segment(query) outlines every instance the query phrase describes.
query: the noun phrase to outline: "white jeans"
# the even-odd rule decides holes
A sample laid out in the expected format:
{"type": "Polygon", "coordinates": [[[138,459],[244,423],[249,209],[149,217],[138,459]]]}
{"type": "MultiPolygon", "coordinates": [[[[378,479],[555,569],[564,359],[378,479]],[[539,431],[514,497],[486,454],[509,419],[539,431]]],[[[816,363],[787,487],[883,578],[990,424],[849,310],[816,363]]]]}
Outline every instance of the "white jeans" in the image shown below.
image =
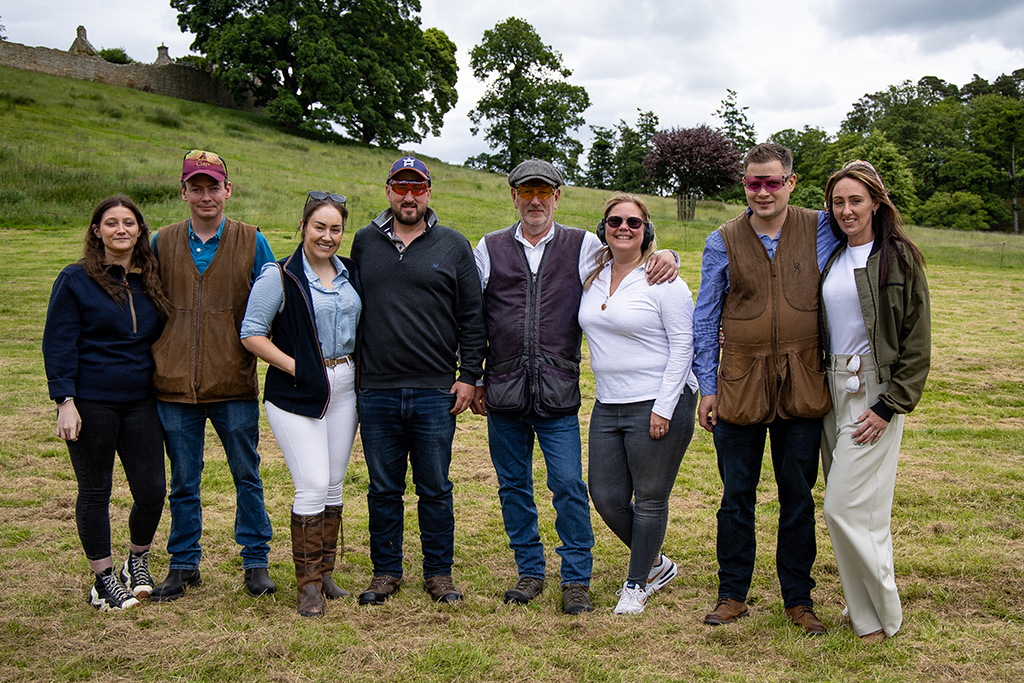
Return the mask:
{"type": "Polygon", "coordinates": [[[330,398],[328,408],[323,418],[318,419],[284,411],[266,400],[265,405],[268,420],[290,471],[295,489],[293,512],[302,515],[312,515],[323,511],[326,505],[341,505],[343,483],[350,457],[358,422],[354,384],[354,370],[352,362],[326,368],[330,386],[330,398]]]}
{"type": "Polygon", "coordinates": [[[898,457],[904,424],[904,414],[895,414],[877,443],[857,446],[850,437],[858,427],[856,420],[875,403],[888,384],[875,382],[875,367],[870,354],[861,355],[860,388],[854,395],[845,390],[846,381],[854,374],[845,369],[850,356],[838,354],[830,356],[828,378],[833,407],[824,420],[822,457],[826,488],[823,509],[839,572],[850,619],[855,633],[862,636],[880,630],[892,637],[902,625],[902,609],[895,581],[891,525],[891,517],[898,457]]]}

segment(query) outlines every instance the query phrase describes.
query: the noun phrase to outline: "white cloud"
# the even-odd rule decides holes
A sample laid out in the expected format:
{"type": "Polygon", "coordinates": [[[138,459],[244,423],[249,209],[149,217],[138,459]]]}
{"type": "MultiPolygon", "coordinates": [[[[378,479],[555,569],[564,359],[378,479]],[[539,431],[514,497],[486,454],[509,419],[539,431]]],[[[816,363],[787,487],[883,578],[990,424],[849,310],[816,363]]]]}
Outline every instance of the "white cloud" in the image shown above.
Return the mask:
{"type": "MultiPolygon", "coordinates": [[[[484,90],[469,69],[469,50],[481,40],[483,32],[512,15],[530,22],[544,41],[558,50],[574,73],[570,81],[587,89],[593,105],[584,114],[588,124],[612,126],[621,118],[634,125],[637,109],[655,111],[664,127],[717,124],[712,115],[731,87],[762,139],[778,130],[813,125],[835,132],[856,99],[908,79],[914,82],[929,74],[962,86],[976,73],[989,80],[1024,66],[1024,4],[1010,0],[863,0],[859,3],[837,0],[793,0],[786,4],[733,0],[525,0],[509,5],[468,0],[422,0],[421,24],[442,29],[458,45],[459,103],[446,117],[442,135],[415,146],[418,151],[456,163],[488,149],[482,137],[470,135],[468,114],[484,90]]],[[[175,11],[163,0],[42,0],[3,8],[1,20],[11,41],[67,49],[75,38],[75,27],[83,23],[96,47],[124,47],[134,59],[151,62],[161,41],[169,46],[172,57],[187,54],[191,38],[178,30],[175,11]]],[[[589,140],[588,126],[579,135],[589,140]]]]}

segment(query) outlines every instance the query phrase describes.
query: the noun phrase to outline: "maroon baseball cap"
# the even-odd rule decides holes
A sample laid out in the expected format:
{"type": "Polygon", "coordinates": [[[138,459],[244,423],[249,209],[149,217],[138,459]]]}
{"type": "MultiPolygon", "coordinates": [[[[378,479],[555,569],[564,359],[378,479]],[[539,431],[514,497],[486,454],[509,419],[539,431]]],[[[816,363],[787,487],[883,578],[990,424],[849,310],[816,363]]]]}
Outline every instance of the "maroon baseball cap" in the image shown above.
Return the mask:
{"type": "Polygon", "coordinates": [[[227,182],[227,176],[226,163],[223,158],[212,152],[200,150],[190,150],[184,157],[181,182],[185,182],[196,174],[205,174],[220,182],[227,182]]]}

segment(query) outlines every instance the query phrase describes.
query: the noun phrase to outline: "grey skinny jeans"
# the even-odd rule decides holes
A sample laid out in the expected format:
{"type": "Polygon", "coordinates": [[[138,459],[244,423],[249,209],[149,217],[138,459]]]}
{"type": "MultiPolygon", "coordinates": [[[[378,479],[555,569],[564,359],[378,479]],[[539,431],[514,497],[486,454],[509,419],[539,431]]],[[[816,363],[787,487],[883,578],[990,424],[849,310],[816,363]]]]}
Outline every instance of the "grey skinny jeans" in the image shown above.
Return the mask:
{"type": "Polygon", "coordinates": [[[684,454],[694,432],[696,397],[691,388],[685,387],[671,419],[668,434],[657,440],[650,438],[650,418],[654,400],[625,404],[605,404],[596,401],[591,416],[589,435],[589,464],[588,475],[590,494],[596,509],[607,525],[631,551],[628,580],[645,587],[649,571],[659,556],[668,521],[668,501],[684,454]]]}

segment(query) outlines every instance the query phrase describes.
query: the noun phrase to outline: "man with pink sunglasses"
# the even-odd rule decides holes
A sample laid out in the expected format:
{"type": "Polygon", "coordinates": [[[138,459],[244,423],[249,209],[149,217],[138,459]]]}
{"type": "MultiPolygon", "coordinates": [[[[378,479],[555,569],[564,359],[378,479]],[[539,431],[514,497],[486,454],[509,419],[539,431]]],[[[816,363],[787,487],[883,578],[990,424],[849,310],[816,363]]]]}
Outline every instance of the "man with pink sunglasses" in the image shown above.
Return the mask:
{"type": "Polygon", "coordinates": [[[716,606],[703,620],[708,625],[728,624],[749,614],[747,601],[755,560],[755,506],[766,437],[769,437],[780,506],[776,561],[785,611],[795,624],[814,636],[827,631],[813,611],[811,570],[816,554],[814,503],[811,492],[817,477],[822,418],[830,408],[818,328],[818,283],[822,267],[837,244],[825,213],[788,205],[796,183],[791,150],[769,142],[751,149],[744,159],[744,182],[748,210],[708,235],[703,254],[701,281],[694,318],[695,353],[694,370],[702,392],[697,414],[700,425],[713,434],[724,491],[718,515],[717,554],[719,565],[719,588],[716,606]]]}

